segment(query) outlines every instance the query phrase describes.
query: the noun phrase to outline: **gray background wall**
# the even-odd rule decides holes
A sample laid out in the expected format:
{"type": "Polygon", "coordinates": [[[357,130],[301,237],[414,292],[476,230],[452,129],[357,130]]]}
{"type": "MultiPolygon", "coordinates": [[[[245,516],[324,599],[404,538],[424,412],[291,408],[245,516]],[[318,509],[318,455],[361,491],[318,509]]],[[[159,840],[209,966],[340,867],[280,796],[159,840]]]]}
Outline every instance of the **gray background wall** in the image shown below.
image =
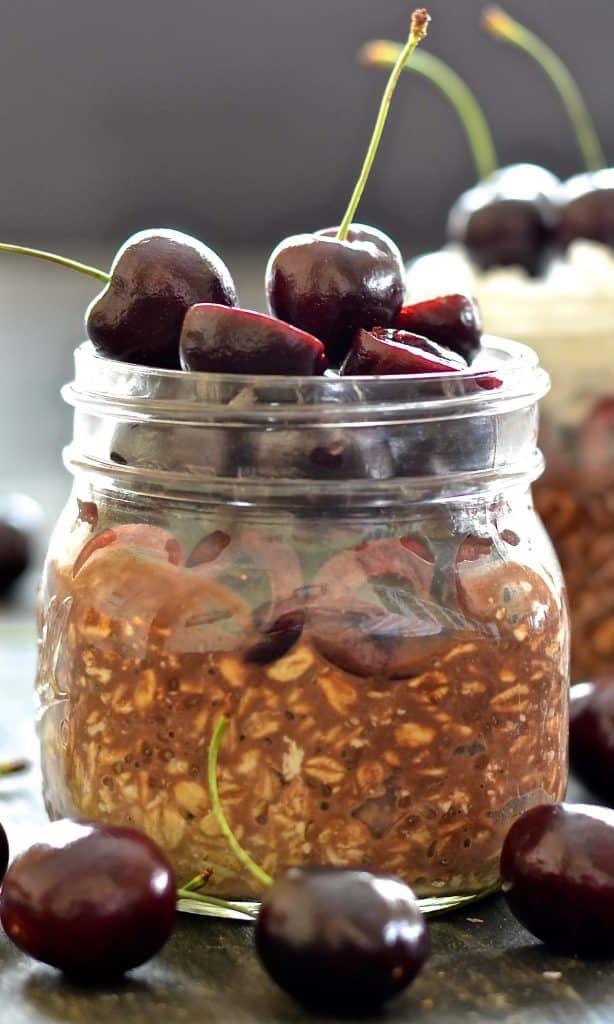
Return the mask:
{"type": "MultiPolygon", "coordinates": [[[[384,73],[356,67],[355,52],[371,36],[403,37],[412,0],[398,0],[26,0],[4,0],[0,30],[1,236],[39,241],[74,237],[114,242],[133,229],[152,223],[168,223],[200,234],[215,244],[259,246],[294,231],[338,220],[360,162],[384,80],[384,73]]],[[[414,247],[440,240],[444,209],[472,179],[472,166],[454,117],[430,86],[414,78],[403,82],[360,217],[380,224],[414,247]]],[[[566,175],[579,169],[579,157],[558,101],[540,72],[521,55],[486,38],[477,25],[483,0],[430,0],[433,23],[428,46],[455,64],[478,92],[491,119],[503,161],[529,158],[566,175]]],[[[593,110],[607,150],[614,161],[614,126],[611,119],[613,2],[606,0],[509,0],[508,9],[544,34],[573,65],[593,110]]]]}

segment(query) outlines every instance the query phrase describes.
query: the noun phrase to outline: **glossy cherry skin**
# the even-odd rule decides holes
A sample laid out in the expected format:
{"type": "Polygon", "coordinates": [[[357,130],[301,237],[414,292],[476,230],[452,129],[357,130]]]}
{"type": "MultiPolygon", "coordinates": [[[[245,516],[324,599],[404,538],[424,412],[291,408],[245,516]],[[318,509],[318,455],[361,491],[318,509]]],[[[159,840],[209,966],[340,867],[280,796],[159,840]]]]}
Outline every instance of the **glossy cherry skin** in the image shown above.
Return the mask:
{"type": "Polygon", "coordinates": [[[335,236],[336,228],[290,237],[280,243],[270,256],[266,272],[266,287],[270,311],[274,316],[312,334],[324,343],[331,365],[339,366],[348,351],[357,328],[391,325],[402,304],[405,288],[403,263],[399,250],[389,237],[375,229],[361,225],[353,225],[345,241],[338,241],[335,236]]]}
{"type": "Polygon", "coordinates": [[[482,327],[480,315],[476,302],[468,296],[460,294],[451,294],[401,307],[393,327],[422,336],[456,353],[470,363],[481,347],[482,327]]]}
{"type": "Polygon", "coordinates": [[[9,845],[5,830],[0,823],[0,882],[2,881],[7,869],[9,861],[9,845]]]}
{"type": "Polygon", "coordinates": [[[505,266],[522,266],[530,276],[537,276],[544,271],[552,255],[558,221],[558,210],[554,196],[559,183],[558,179],[543,168],[525,163],[504,168],[460,196],[450,211],[447,231],[449,240],[463,244],[475,265],[482,270],[505,266]]]}
{"type": "Polygon", "coordinates": [[[184,317],[189,307],[199,302],[210,302],[231,306],[237,303],[236,290],[229,271],[221,259],[205,244],[181,232],[165,229],[149,229],[132,235],[119,250],[112,264],[110,281],[90,305],[86,314],[87,333],[98,352],[110,358],[152,367],[179,369],[179,338],[184,317]]]}
{"type": "Polygon", "coordinates": [[[255,937],[256,951],[264,967],[277,984],[302,1004],[328,1012],[362,1012],[379,1006],[403,990],[421,969],[428,955],[430,946],[427,927],[412,891],[398,879],[359,870],[322,868],[292,868],[278,879],[265,896],[256,922],[255,937]]]}
{"type": "Polygon", "coordinates": [[[184,320],[180,340],[180,359],[183,370],[225,373],[290,375],[322,375],[328,364],[324,347],[319,340],[306,332],[274,318],[261,313],[212,304],[197,304],[189,309],[184,320]]]}
{"type": "Polygon", "coordinates": [[[30,563],[30,542],[28,537],[21,529],[9,522],[0,521],[0,595],[6,593],[27,568],[30,563]]]}
{"type": "Polygon", "coordinates": [[[380,328],[374,328],[370,331],[360,330],[356,333],[349,353],[341,368],[342,376],[444,373],[457,372],[468,367],[463,358],[450,350],[445,349],[428,339],[406,331],[380,328]]]}
{"type": "Polygon", "coordinates": [[[45,827],[36,843],[14,859],[5,877],[0,894],[0,919],[9,938],[21,949],[34,958],[72,975],[91,980],[117,977],[151,958],[169,938],[175,919],[175,884],[170,866],[162,852],[149,838],[131,829],[62,820],[45,827]]]}
{"type": "Polygon", "coordinates": [[[523,814],[512,826],[505,840],[501,857],[501,874],[504,892],[511,910],[521,923],[539,939],[560,951],[573,954],[605,956],[614,952],[614,810],[586,805],[554,804],[535,807],[523,814]]]}
{"type": "Polygon", "coordinates": [[[614,808],[614,678],[604,678],[592,683],[579,683],[571,689],[569,750],[571,765],[577,777],[601,800],[614,808]]]}
{"type": "Polygon", "coordinates": [[[557,239],[561,249],[566,249],[574,240],[583,239],[614,247],[614,168],[608,168],[593,174],[583,174],[575,176],[562,185],[559,196],[561,206],[560,219],[557,239]]]}

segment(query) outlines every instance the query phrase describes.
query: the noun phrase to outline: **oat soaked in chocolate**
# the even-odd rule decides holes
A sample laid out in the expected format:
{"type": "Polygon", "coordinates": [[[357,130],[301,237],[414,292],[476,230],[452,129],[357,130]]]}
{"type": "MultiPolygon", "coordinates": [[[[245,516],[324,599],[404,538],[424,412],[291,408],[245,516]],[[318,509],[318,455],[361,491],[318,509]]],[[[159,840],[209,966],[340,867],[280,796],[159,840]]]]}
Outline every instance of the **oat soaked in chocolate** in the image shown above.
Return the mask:
{"type": "Polygon", "coordinates": [[[320,530],[295,526],[290,536],[253,527],[209,531],[183,549],[165,529],[131,524],[106,530],[96,527],[69,567],[50,562],[43,594],[39,682],[45,797],[50,816],[84,816],[141,827],[168,851],[181,881],[212,867],[209,891],[231,897],[257,896],[257,885],[236,863],[211,813],[206,781],[207,748],[220,714],[231,719],[219,760],[219,789],[224,810],[239,841],[271,876],[292,864],[364,865],[400,875],[421,895],[475,893],[497,881],[500,848],[510,823],[529,806],[562,798],[566,780],[566,621],[560,597],[546,572],[531,562],[511,529],[481,537],[455,536],[433,545],[411,535],[358,539],[350,529],[330,536],[323,551],[320,530]]]}

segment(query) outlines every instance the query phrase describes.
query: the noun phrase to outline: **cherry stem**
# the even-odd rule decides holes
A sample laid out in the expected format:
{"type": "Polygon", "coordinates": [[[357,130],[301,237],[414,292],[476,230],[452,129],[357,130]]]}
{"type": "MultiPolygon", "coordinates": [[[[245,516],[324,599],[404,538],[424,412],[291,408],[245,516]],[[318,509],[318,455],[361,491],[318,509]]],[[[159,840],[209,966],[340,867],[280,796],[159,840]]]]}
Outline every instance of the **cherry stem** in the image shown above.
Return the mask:
{"type": "MultiPolygon", "coordinates": [[[[424,50],[415,51],[411,61],[405,65],[406,69],[414,72],[434,84],[453,106],[463,126],[474,162],[478,179],[485,179],[498,168],[499,164],[493,137],[485,115],[474,93],[460,75],[443,60],[424,50]]],[[[402,45],[388,40],[373,40],[359,50],[359,59],[367,66],[388,68],[394,66],[402,51],[402,45]]]]}
{"type": "Polygon", "coordinates": [[[383,95],[373,132],[361,171],[344,216],[336,234],[337,240],[342,241],[346,239],[369,176],[388,115],[392,97],[404,67],[421,41],[426,37],[430,18],[426,9],[422,8],[415,11],[412,15],[410,33],[406,43],[401,49],[397,60],[392,70],[383,95]]]}
{"type": "Polygon", "coordinates": [[[0,777],[3,777],[25,772],[31,767],[31,762],[26,759],[16,759],[12,761],[0,762],[0,777]]]}
{"type": "Polygon", "coordinates": [[[60,265],[87,275],[107,284],[110,279],[110,274],[106,272],[59,255],[23,246],[4,243],[0,243],[0,252],[3,252],[28,256],[33,257],[60,265]]]}
{"type": "Polygon", "coordinates": [[[230,722],[222,716],[217,723],[210,743],[208,755],[208,784],[212,810],[220,830],[238,861],[261,885],[268,887],[273,884],[273,880],[251,857],[240,845],[233,833],[224,814],[220,801],[217,783],[217,764],[221,742],[230,722]]]}
{"type": "Polygon", "coordinates": [[[482,21],[484,28],[494,37],[517,47],[533,58],[550,79],[557,91],[571,121],[588,172],[595,172],[605,167],[606,161],[596,129],[578,85],[567,67],[561,59],[544,41],[497,6],[490,6],[483,12],[482,21]]]}
{"type": "Polygon", "coordinates": [[[247,908],[246,906],[211,895],[200,893],[189,888],[190,882],[186,885],[177,889],[177,900],[194,900],[203,904],[218,908],[226,909],[253,919],[257,918],[257,912],[247,908]]]}

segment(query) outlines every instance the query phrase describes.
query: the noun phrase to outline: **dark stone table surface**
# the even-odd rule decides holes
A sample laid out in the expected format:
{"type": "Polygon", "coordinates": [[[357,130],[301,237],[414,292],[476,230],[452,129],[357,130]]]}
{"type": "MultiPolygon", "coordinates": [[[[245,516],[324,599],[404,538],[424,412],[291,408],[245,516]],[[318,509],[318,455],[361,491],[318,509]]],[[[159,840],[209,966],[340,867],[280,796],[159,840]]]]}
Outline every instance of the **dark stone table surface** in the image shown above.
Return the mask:
{"type": "MultiPolygon", "coordinates": [[[[89,1024],[160,1024],[215,1022],[249,1024],[316,1021],[278,991],[261,970],[253,952],[251,926],[181,915],[169,944],[152,962],[133,972],[123,985],[98,989],[77,988],[53,970],[29,960],[0,935],[0,1024],[50,1024],[54,1022],[85,1022],[89,1024]]],[[[391,1024],[457,1024],[461,1022],[524,1024],[610,1024],[614,1021],[614,963],[588,963],[551,955],[515,922],[498,896],[432,922],[433,955],[415,984],[376,1019],[391,1024]]],[[[0,375],[0,492],[19,489],[34,495],[43,504],[49,529],[68,491],[68,477],[61,471],[60,448],[68,439],[70,416],[58,397],[58,387],[70,375],[72,346],[82,338],[82,309],[92,293],[91,282],[45,266],[16,260],[5,265],[0,280],[0,354],[3,371],[0,375]]],[[[35,708],[33,696],[34,644],[32,599],[36,570],[23,582],[12,605],[0,606],[0,758],[31,755],[36,766],[35,708]]],[[[37,766],[25,775],[0,780],[0,819],[5,825],[14,851],[30,842],[43,815],[37,766]]],[[[241,259],[237,276],[244,305],[261,306],[261,260],[241,259]]],[[[74,245],[68,255],[105,266],[109,254],[74,245]]]]}

